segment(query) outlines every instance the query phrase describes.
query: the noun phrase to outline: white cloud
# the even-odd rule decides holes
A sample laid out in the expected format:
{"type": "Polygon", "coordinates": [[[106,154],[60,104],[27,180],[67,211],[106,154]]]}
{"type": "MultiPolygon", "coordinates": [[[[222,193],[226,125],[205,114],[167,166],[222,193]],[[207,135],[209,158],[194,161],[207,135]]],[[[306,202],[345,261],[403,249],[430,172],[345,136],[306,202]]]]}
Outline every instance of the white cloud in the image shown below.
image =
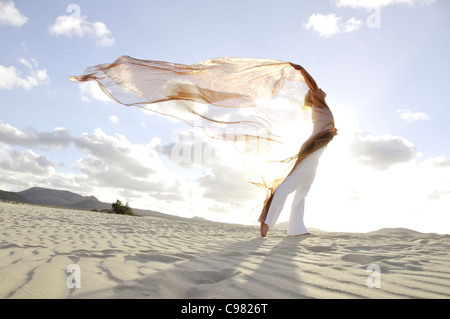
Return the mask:
{"type": "Polygon", "coordinates": [[[193,168],[194,167],[200,167],[206,164],[210,164],[217,161],[218,157],[216,155],[215,149],[211,143],[211,139],[207,137],[203,132],[198,129],[193,129],[185,129],[175,130],[172,134],[172,140],[174,141],[163,145],[160,140],[154,139],[151,143],[156,151],[170,159],[174,163],[181,166],[193,168]]]}
{"type": "Polygon", "coordinates": [[[104,193],[104,189],[110,190],[135,192],[148,202],[149,198],[164,203],[170,201],[185,201],[188,187],[183,187],[183,182],[172,172],[167,170],[151,143],[144,145],[131,143],[125,136],[118,134],[112,136],[105,133],[100,129],[96,129],[93,133],[85,133],[78,137],[71,136],[70,132],[63,128],[57,128],[49,132],[39,132],[32,128],[21,130],[7,123],[0,122],[0,184],[14,185],[22,188],[45,184],[46,185],[63,186],[67,189],[85,190],[91,190],[95,193],[104,193]],[[49,158],[37,154],[32,150],[18,151],[10,148],[16,146],[34,148],[44,146],[50,150],[67,147],[72,143],[85,154],[75,163],[63,163],[79,173],[65,174],[54,171],[59,168],[54,166],[49,158]]]}
{"type": "Polygon", "coordinates": [[[363,8],[367,8],[368,9],[378,7],[384,7],[392,5],[403,4],[411,5],[422,4],[430,5],[436,2],[436,0],[337,0],[335,3],[337,7],[363,8]]]}
{"type": "Polygon", "coordinates": [[[33,127],[23,131],[16,128],[7,123],[0,121],[0,143],[28,147],[35,147],[44,146],[56,148],[61,148],[70,144],[72,140],[70,133],[66,128],[56,128],[50,132],[37,132],[33,127]]]}
{"type": "Polygon", "coordinates": [[[8,25],[16,27],[20,27],[25,24],[28,20],[28,18],[16,9],[13,1],[0,1],[0,25],[8,25]]]}
{"type": "Polygon", "coordinates": [[[119,119],[118,116],[112,115],[113,116],[109,116],[109,118],[108,118],[111,123],[115,124],[119,123],[119,119]]]}
{"type": "Polygon", "coordinates": [[[400,117],[404,120],[408,122],[414,122],[420,120],[426,120],[430,118],[430,116],[424,113],[420,112],[412,112],[411,110],[407,109],[399,109],[395,111],[398,113],[400,113],[400,117]]]}
{"type": "Polygon", "coordinates": [[[27,73],[25,73],[14,66],[7,67],[0,64],[0,89],[6,89],[10,90],[17,87],[21,87],[27,90],[31,90],[32,88],[49,82],[49,77],[46,69],[39,69],[38,64],[34,58],[29,60],[22,58],[18,61],[27,69],[27,73]]]}
{"type": "Polygon", "coordinates": [[[310,16],[306,24],[306,29],[311,29],[316,32],[323,37],[330,37],[336,35],[336,34],[353,32],[359,29],[363,25],[362,21],[355,18],[351,18],[344,22],[342,22],[342,17],[339,17],[334,14],[322,15],[324,14],[314,14],[310,16]]]}
{"type": "Polygon", "coordinates": [[[54,166],[49,158],[39,155],[30,150],[25,150],[21,152],[14,150],[7,146],[2,146],[4,147],[0,147],[0,170],[6,171],[14,174],[18,173],[25,174],[23,173],[41,176],[48,175],[54,173],[54,166]]]}
{"type": "Polygon", "coordinates": [[[450,168],[450,159],[443,156],[436,156],[438,157],[430,158],[424,161],[424,165],[433,166],[431,167],[440,168],[450,168]]]}
{"type": "Polygon", "coordinates": [[[428,195],[428,199],[433,200],[442,200],[444,196],[445,197],[450,197],[450,190],[439,190],[433,189],[428,195]]]}
{"type": "Polygon", "coordinates": [[[50,26],[49,31],[51,35],[56,36],[65,36],[70,37],[75,36],[82,38],[86,36],[91,38],[95,40],[96,45],[102,47],[110,47],[115,45],[115,39],[112,37],[111,32],[104,23],[100,22],[91,22],[87,20],[86,16],[82,16],[78,17],[73,15],[71,16],[64,15],[57,18],[54,24],[50,26]]]}
{"type": "MultiPolygon", "coordinates": [[[[49,132],[39,132],[32,128],[21,130],[0,121],[0,141],[11,145],[0,144],[0,185],[21,190],[34,186],[42,186],[70,190],[85,195],[96,195],[101,201],[111,202],[118,198],[129,201],[131,206],[187,216],[193,213],[208,218],[237,222],[250,217],[257,219],[265,192],[247,182],[228,148],[219,147],[213,161],[205,163],[200,170],[161,161],[163,152],[170,154],[170,149],[160,148],[165,144],[156,136],[147,145],[135,144],[121,134],[109,135],[100,129],[74,137],[61,127],[49,132]],[[31,149],[15,151],[14,145],[31,148],[42,145],[52,148],[67,147],[72,142],[83,154],[72,163],[64,163],[72,169],[71,173],[62,173],[62,168],[54,164],[52,159],[31,149]],[[189,180],[183,180],[183,172],[189,172],[189,180]]],[[[402,137],[389,135],[373,135],[365,133],[350,134],[343,131],[328,147],[321,159],[316,179],[307,199],[306,224],[312,227],[341,231],[368,231],[383,227],[407,227],[423,231],[448,232],[448,209],[450,201],[450,187],[448,180],[450,169],[450,158],[441,156],[427,159],[421,162],[416,161],[418,153],[413,144],[402,137]],[[345,149],[350,149],[350,157],[346,154],[345,149]]],[[[193,146],[202,142],[203,135],[193,135],[193,146]]],[[[183,141],[183,145],[191,147],[190,140],[183,141]]],[[[231,143],[222,142],[232,148],[231,143]]]]}
{"type": "Polygon", "coordinates": [[[358,162],[377,170],[384,170],[396,164],[408,162],[420,155],[413,144],[404,138],[399,136],[385,135],[373,135],[366,133],[356,133],[349,145],[350,156],[357,159],[358,162]]]}
{"type": "Polygon", "coordinates": [[[124,136],[120,134],[108,135],[98,128],[91,134],[85,133],[79,138],[75,138],[75,146],[84,151],[88,155],[78,160],[78,166],[80,170],[92,180],[92,183],[102,187],[112,187],[134,191],[145,192],[166,193],[171,191],[175,194],[182,194],[177,188],[176,178],[172,174],[168,172],[157,154],[150,145],[133,144],[124,136]]]}
{"type": "Polygon", "coordinates": [[[421,231],[449,233],[450,217],[448,210],[450,203],[450,186],[448,177],[450,172],[450,159],[446,157],[424,158],[411,142],[400,136],[359,133],[353,133],[342,130],[328,146],[320,161],[316,178],[306,201],[305,223],[309,226],[324,229],[339,229],[339,231],[370,231],[385,227],[405,227],[421,231]]]}
{"type": "Polygon", "coordinates": [[[241,203],[243,205],[250,200],[254,200],[260,195],[262,191],[254,185],[250,184],[246,179],[243,170],[236,167],[223,164],[219,164],[217,165],[212,165],[211,172],[204,174],[198,179],[199,185],[205,189],[204,197],[212,199],[218,202],[229,203],[235,203],[238,207],[241,203]]]}
{"type": "Polygon", "coordinates": [[[211,139],[199,129],[190,128],[177,130],[172,135],[173,142],[164,144],[160,139],[153,139],[150,143],[154,150],[168,158],[173,163],[189,171],[189,175],[194,176],[192,186],[196,188],[199,202],[208,207],[205,211],[218,213],[222,219],[233,212],[246,218],[253,208],[263,201],[264,191],[249,182],[246,178],[241,157],[238,153],[233,143],[211,139]]]}
{"type": "MultiPolygon", "coordinates": [[[[307,29],[311,29],[316,32],[322,37],[328,38],[338,34],[354,32],[363,26],[363,21],[353,17],[343,22],[343,17],[340,17],[333,13],[325,15],[326,14],[315,13],[309,17],[305,25],[307,29]]],[[[411,5],[422,4],[430,5],[436,2],[436,0],[335,0],[334,2],[335,6],[349,8],[358,9],[365,8],[369,12],[371,10],[392,5],[403,4],[411,5]]],[[[379,15],[379,10],[367,18],[367,26],[370,28],[380,28],[379,15]]]]}
{"type": "Polygon", "coordinates": [[[112,100],[106,95],[95,81],[88,81],[90,82],[85,82],[79,83],[79,87],[82,94],[82,101],[89,102],[90,102],[91,98],[92,98],[99,101],[106,102],[111,102],[112,100]]]}
{"type": "Polygon", "coordinates": [[[363,24],[361,20],[356,19],[356,18],[353,17],[349,19],[342,25],[343,31],[345,33],[347,33],[355,31],[359,29],[362,25],[363,24]]]}

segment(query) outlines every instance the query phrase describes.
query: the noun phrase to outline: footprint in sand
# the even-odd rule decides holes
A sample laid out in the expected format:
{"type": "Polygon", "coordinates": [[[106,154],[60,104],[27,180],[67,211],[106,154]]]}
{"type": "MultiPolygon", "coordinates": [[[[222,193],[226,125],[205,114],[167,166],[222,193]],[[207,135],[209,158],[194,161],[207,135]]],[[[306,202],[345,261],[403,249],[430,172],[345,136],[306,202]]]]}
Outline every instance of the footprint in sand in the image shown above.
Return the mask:
{"type": "Polygon", "coordinates": [[[308,250],[308,251],[315,252],[324,252],[334,250],[334,248],[329,246],[305,246],[304,248],[308,250]]]}
{"type": "Polygon", "coordinates": [[[196,271],[192,272],[189,276],[190,276],[191,280],[198,284],[212,284],[220,282],[225,280],[230,279],[241,274],[241,272],[234,269],[221,269],[223,270],[215,271],[196,271]]]}
{"type": "Polygon", "coordinates": [[[202,293],[202,287],[206,287],[220,283],[233,278],[242,274],[242,272],[232,269],[223,269],[215,271],[203,271],[175,269],[171,269],[163,270],[155,274],[136,280],[119,283],[113,290],[123,296],[130,294],[134,295],[138,294],[144,298],[165,298],[169,296],[180,298],[195,297],[202,293]]]}

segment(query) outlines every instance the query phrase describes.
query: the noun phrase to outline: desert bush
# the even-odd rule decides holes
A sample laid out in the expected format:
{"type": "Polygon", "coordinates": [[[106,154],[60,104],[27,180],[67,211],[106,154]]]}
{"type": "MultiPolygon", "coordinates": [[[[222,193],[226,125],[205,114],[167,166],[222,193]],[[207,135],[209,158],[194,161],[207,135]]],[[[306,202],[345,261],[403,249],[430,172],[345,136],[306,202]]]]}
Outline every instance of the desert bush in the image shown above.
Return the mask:
{"type": "Polygon", "coordinates": [[[129,206],[127,202],[124,206],[123,204],[118,198],[117,201],[111,205],[112,207],[111,213],[125,215],[136,216],[133,211],[129,206]]]}

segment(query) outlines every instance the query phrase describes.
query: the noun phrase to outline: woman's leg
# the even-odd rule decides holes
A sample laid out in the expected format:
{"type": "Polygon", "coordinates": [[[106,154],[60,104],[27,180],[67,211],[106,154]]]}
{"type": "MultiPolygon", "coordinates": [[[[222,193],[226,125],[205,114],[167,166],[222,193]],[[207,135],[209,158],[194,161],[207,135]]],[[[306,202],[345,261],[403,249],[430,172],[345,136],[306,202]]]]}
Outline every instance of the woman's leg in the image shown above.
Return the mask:
{"type": "Polygon", "coordinates": [[[301,196],[305,196],[310,187],[311,175],[315,173],[315,169],[311,170],[311,168],[309,164],[310,160],[305,158],[305,162],[300,163],[282,183],[278,187],[275,191],[269,209],[265,222],[270,228],[275,226],[277,220],[280,215],[285,203],[287,198],[292,192],[296,191],[296,195],[297,201],[301,200],[301,196]]]}
{"type": "Polygon", "coordinates": [[[292,204],[292,208],[288,225],[287,235],[292,236],[301,235],[309,233],[305,226],[303,218],[304,216],[305,198],[302,196],[298,196],[297,197],[298,193],[297,193],[292,204]]]}
{"type": "MultiPolygon", "coordinates": [[[[278,187],[274,193],[265,222],[260,225],[266,224],[270,228],[274,227],[287,199],[288,195],[295,191],[296,193],[293,204],[297,201],[297,205],[301,203],[301,201],[307,194],[315,177],[319,159],[325,148],[322,148],[305,158],[286,178],[278,187]]],[[[303,220],[303,216],[301,216],[300,220],[303,220]]],[[[300,210],[303,214],[304,209],[300,210]]],[[[300,218],[296,218],[297,221],[300,218]]]]}
{"type": "Polygon", "coordinates": [[[323,150],[319,150],[321,152],[313,155],[308,162],[306,166],[308,169],[308,174],[304,174],[303,179],[296,191],[295,196],[292,203],[291,210],[290,219],[288,225],[287,236],[293,236],[307,234],[309,233],[304,223],[305,199],[315,178],[319,158],[321,154],[323,150]]]}
{"type": "Polygon", "coordinates": [[[272,201],[270,205],[268,213],[264,223],[270,227],[268,228],[273,228],[275,225],[279,217],[289,194],[291,194],[296,188],[295,178],[290,175],[281,183],[275,191],[273,195],[272,201]]]}

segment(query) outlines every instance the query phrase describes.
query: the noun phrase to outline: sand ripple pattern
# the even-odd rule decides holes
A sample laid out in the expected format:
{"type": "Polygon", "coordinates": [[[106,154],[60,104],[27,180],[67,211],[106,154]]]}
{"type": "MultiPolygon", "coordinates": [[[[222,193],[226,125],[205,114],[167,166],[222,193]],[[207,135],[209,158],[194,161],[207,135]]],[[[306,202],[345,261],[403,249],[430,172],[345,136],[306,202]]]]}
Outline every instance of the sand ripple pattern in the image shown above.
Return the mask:
{"type": "Polygon", "coordinates": [[[423,234],[410,231],[386,230],[365,234],[316,232],[312,237],[285,237],[283,230],[272,230],[268,238],[260,238],[257,227],[178,219],[168,219],[152,217],[133,217],[72,210],[0,203],[0,298],[450,298],[450,235],[423,234]],[[74,263],[80,267],[80,288],[68,288],[66,267],[74,263]],[[380,288],[369,288],[366,283],[369,276],[368,266],[375,264],[380,268],[380,288]]]}

